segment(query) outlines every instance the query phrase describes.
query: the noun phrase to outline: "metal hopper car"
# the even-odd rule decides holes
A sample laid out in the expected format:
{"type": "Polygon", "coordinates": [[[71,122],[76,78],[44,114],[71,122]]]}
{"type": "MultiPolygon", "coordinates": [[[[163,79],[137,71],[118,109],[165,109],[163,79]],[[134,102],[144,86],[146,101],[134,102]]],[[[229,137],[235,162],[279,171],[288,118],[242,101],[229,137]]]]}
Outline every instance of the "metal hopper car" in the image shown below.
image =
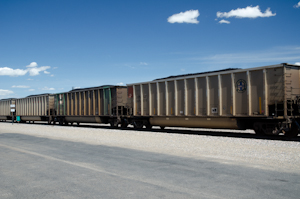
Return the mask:
{"type": "Polygon", "coordinates": [[[54,108],[54,99],[52,95],[50,94],[42,94],[38,95],[32,95],[24,98],[18,99],[14,99],[14,101],[16,109],[15,111],[16,119],[20,122],[33,121],[31,122],[38,121],[49,121],[50,115],[53,114],[54,108]]]}
{"type": "Polygon", "coordinates": [[[298,135],[300,127],[299,125],[300,85],[299,77],[300,73],[300,66],[288,64],[279,64],[277,65],[245,69],[235,69],[171,77],[159,79],[153,81],[131,84],[128,85],[129,96],[133,97],[133,116],[137,127],[141,127],[142,125],[167,127],[165,126],[184,127],[224,128],[233,129],[254,129],[257,134],[278,134],[282,132],[287,135],[294,136],[298,135]]]}
{"type": "Polygon", "coordinates": [[[15,109],[13,107],[15,106],[15,102],[13,98],[9,98],[11,99],[4,99],[0,100],[0,121],[11,120],[12,120],[12,118],[15,114],[15,109]]]}
{"type": "Polygon", "coordinates": [[[109,123],[113,126],[118,126],[116,125],[121,124],[130,113],[130,110],[127,103],[127,87],[123,86],[115,86],[110,85],[104,86],[80,89],[75,89],[65,93],[54,94],[54,113],[50,117],[50,122],[59,122],[59,124],[77,123],[78,124],[82,122],[87,123],[109,123]]]}
{"type": "Polygon", "coordinates": [[[11,115],[15,114],[18,121],[47,121],[51,123],[67,124],[72,123],[108,123],[115,127],[119,125],[126,127],[129,123],[138,128],[157,126],[163,127],[189,127],[227,129],[254,129],[257,134],[276,134],[283,133],[288,136],[297,136],[300,129],[300,116],[299,112],[300,104],[300,66],[282,63],[282,64],[245,69],[230,69],[201,73],[167,77],[147,82],[129,84],[125,86],[104,86],[73,90],[63,93],[31,96],[21,99],[0,100],[0,120],[12,119],[11,115]],[[15,113],[9,112],[11,104],[15,104],[15,113]]]}

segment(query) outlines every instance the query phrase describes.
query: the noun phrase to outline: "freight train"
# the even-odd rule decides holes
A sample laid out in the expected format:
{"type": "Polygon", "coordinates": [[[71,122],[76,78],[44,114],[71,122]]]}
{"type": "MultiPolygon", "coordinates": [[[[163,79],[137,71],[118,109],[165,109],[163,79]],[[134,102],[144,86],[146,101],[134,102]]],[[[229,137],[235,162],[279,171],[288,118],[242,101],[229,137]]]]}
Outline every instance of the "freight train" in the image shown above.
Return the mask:
{"type": "Polygon", "coordinates": [[[102,123],[109,124],[114,127],[126,127],[130,124],[139,129],[144,127],[150,130],[153,126],[168,127],[186,127],[228,129],[252,129],[258,134],[277,135],[281,133],[287,136],[297,136],[300,131],[300,66],[284,63],[275,65],[244,69],[229,69],[168,77],[146,82],[129,84],[122,86],[109,85],[80,89],[74,89],[68,92],[51,94],[34,95],[19,99],[6,99],[0,100],[0,120],[15,120],[19,122],[34,121],[46,121],[50,124],[57,124],[64,125],[76,123],[102,123]]]}

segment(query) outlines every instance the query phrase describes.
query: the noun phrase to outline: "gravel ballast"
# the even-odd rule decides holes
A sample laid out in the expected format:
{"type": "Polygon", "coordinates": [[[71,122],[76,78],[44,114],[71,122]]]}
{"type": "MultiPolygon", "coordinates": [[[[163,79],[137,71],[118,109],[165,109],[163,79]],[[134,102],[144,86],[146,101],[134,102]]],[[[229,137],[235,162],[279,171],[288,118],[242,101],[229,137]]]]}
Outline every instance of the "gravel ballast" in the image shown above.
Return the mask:
{"type": "Polygon", "coordinates": [[[299,141],[287,141],[260,139],[203,135],[179,134],[154,132],[150,131],[142,131],[100,128],[81,127],[34,124],[15,124],[0,122],[0,134],[7,133],[15,133],[60,140],[64,140],[76,142],[81,142],[94,145],[101,145],[139,150],[144,151],[184,157],[209,160],[225,164],[229,164],[240,165],[270,170],[289,172],[300,173],[300,145],[299,141]]]}

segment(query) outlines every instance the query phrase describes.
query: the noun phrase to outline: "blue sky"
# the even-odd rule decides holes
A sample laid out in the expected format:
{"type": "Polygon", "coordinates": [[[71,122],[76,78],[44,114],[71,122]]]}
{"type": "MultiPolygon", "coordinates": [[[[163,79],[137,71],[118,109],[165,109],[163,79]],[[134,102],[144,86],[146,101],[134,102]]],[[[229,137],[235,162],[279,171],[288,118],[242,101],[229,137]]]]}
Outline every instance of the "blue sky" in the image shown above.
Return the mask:
{"type": "Polygon", "coordinates": [[[300,64],[300,0],[251,0],[227,0],[206,1],[194,0],[153,0],[149,1],[133,0],[113,0],[109,1],[89,0],[0,0],[0,99],[13,97],[18,98],[36,94],[66,92],[75,87],[83,88],[111,84],[125,85],[131,83],[147,81],[168,76],[222,69],[231,67],[238,68],[248,68],[283,63],[300,64]]]}

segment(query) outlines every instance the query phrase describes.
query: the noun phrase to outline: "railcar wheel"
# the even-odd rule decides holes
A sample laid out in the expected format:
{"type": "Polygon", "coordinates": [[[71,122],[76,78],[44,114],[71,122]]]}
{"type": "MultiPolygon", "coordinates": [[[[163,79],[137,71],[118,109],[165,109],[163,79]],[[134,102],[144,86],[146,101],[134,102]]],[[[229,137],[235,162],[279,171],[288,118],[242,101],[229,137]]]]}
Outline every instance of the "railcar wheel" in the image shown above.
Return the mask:
{"type": "Polygon", "coordinates": [[[143,127],[143,122],[141,121],[134,121],[134,123],[133,124],[135,129],[142,129],[143,127]]]}
{"type": "Polygon", "coordinates": [[[117,127],[118,127],[118,123],[116,121],[112,120],[110,123],[110,126],[114,128],[117,127]]]}
{"type": "Polygon", "coordinates": [[[297,125],[296,125],[294,121],[291,125],[291,126],[290,130],[285,132],[284,135],[287,137],[294,137],[298,136],[298,132],[299,133],[297,125]]]}
{"type": "Polygon", "coordinates": [[[121,128],[127,128],[128,124],[128,122],[126,121],[122,121],[121,126],[121,128]]]}
{"type": "Polygon", "coordinates": [[[161,130],[164,130],[165,128],[165,126],[160,126],[161,130]]]}
{"type": "Polygon", "coordinates": [[[260,130],[256,130],[254,129],[255,134],[258,135],[265,135],[265,133],[264,132],[260,130]]]}
{"type": "Polygon", "coordinates": [[[265,135],[265,134],[262,128],[262,124],[260,123],[254,123],[253,127],[253,131],[254,130],[256,135],[265,135]]]}
{"type": "Polygon", "coordinates": [[[151,124],[147,124],[146,127],[146,129],[150,130],[151,128],[152,130],[152,125],[151,124]]]}

